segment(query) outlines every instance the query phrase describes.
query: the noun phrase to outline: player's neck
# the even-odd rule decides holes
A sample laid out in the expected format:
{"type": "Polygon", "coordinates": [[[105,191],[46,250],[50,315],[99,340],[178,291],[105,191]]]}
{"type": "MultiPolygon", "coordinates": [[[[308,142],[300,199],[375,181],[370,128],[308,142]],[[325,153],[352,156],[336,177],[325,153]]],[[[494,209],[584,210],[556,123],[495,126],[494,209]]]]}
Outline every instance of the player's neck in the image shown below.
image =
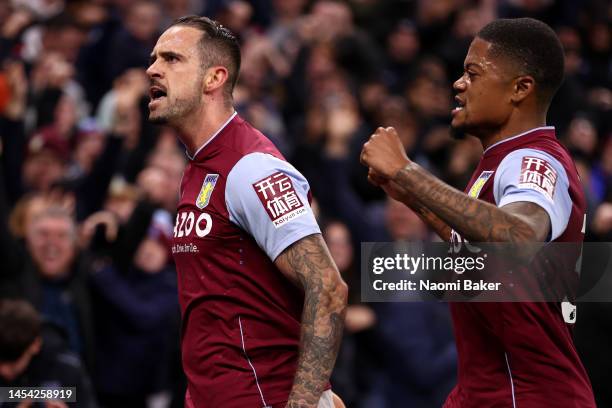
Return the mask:
{"type": "Polygon", "coordinates": [[[191,158],[196,153],[199,148],[209,141],[228,120],[234,112],[233,106],[229,105],[217,106],[206,106],[194,113],[191,118],[185,118],[182,122],[179,131],[179,138],[185,146],[191,158]]]}
{"type": "Polygon", "coordinates": [[[536,128],[546,126],[546,111],[545,113],[526,115],[517,115],[510,118],[502,127],[480,138],[484,151],[490,146],[503,140],[526,132],[536,128]]]}

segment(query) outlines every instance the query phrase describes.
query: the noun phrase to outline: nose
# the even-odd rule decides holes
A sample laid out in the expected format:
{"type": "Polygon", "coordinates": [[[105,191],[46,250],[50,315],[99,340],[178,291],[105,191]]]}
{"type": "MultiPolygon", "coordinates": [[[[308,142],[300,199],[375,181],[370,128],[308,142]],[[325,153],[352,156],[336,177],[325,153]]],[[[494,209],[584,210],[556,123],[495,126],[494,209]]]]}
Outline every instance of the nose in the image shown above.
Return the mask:
{"type": "Polygon", "coordinates": [[[466,91],[465,90],[466,86],[465,75],[466,74],[464,74],[456,80],[453,84],[453,89],[458,92],[466,91]]]}
{"type": "Polygon", "coordinates": [[[160,68],[159,70],[158,60],[157,60],[150,64],[146,71],[146,75],[147,74],[149,78],[158,78],[162,76],[161,73],[160,68]]]}

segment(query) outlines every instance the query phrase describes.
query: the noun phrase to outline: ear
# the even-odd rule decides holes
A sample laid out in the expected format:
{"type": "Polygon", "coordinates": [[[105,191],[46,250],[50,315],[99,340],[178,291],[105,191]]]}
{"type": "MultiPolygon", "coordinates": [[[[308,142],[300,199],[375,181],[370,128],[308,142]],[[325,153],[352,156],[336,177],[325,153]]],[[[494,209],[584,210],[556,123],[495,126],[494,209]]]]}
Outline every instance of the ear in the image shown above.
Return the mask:
{"type": "Polygon", "coordinates": [[[206,72],[203,85],[203,93],[210,93],[214,91],[223,87],[227,81],[229,76],[228,68],[221,66],[214,66],[207,69],[206,72]]]}
{"type": "Polygon", "coordinates": [[[528,75],[520,76],[515,79],[513,85],[513,91],[511,96],[511,100],[515,105],[520,103],[531,95],[535,94],[535,81],[533,77],[528,75]]]}

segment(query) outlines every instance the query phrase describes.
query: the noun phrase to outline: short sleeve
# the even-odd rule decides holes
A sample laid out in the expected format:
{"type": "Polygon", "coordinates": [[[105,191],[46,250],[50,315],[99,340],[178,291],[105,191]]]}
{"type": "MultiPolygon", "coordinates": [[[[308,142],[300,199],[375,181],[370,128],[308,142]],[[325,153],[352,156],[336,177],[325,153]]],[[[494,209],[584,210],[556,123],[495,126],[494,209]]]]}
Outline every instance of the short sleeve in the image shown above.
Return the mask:
{"type": "Polygon", "coordinates": [[[238,161],[228,175],[225,197],[231,222],[237,225],[253,236],[258,244],[267,254],[271,260],[275,260],[282,251],[293,243],[306,236],[321,232],[308,202],[309,185],[305,178],[290,164],[271,155],[260,152],[248,154],[238,161]]]}
{"type": "Polygon", "coordinates": [[[560,162],[550,155],[541,151],[533,149],[521,149],[511,153],[504,158],[498,167],[494,177],[494,195],[497,206],[502,207],[514,202],[531,202],[540,206],[548,213],[551,223],[550,241],[554,240],[564,232],[568,224],[572,207],[572,203],[569,193],[569,183],[567,174],[560,162]]]}

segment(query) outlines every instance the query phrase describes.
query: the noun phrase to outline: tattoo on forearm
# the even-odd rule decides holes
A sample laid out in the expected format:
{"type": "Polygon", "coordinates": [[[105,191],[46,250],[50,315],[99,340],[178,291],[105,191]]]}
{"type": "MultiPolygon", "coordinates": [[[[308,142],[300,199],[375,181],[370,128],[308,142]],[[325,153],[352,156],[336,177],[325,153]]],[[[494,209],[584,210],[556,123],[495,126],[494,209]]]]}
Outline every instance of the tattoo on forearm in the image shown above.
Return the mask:
{"type": "Polygon", "coordinates": [[[466,238],[475,242],[511,242],[516,243],[534,240],[534,231],[530,226],[519,218],[502,210],[491,204],[481,200],[474,199],[446,184],[420,168],[416,164],[412,164],[410,169],[402,169],[396,176],[396,181],[405,188],[413,193],[420,204],[428,209],[460,233],[466,238]]]}
{"type": "Polygon", "coordinates": [[[451,229],[446,222],[441,219],[429,209],[417,201],[412,208],[422,220],[434,230],[442,240],[446,241],[450,241],[451,229]]]}
{"type": "Polygon", "coordinates": [[[333,368],[341,342],[346,304],[346,291],[338,291],[338,278],[334,276],[337,271],[321,235],[315,234],[304,238],[285,250],[276,261],[280,268],[304,289],[305,295],[301,326],[301,339],[299,361],[287,408],[316,407],[333,368]]]}
{"type": "Polygon", "coordinates": [[[410,208],[431,228],[432,228],[443,241],[450,241],[451,229],[446,222],[441,219],[425,206],[418,201],[414,194],[395,181],[391,181],[395,187],[401,189],[402,193],[400,201],[410,208]]]}

